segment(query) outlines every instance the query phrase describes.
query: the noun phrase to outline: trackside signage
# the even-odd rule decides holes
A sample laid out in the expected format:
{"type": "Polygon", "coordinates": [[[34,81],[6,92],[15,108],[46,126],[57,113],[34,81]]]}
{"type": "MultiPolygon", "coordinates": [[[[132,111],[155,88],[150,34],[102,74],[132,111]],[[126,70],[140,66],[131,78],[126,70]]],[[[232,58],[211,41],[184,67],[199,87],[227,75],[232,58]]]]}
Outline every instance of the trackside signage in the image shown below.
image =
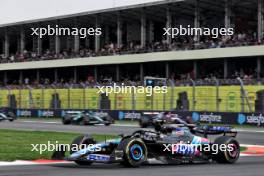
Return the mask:
{"type": "MultiPolygon", "coordinates": [[[[182,118],[191,117],[194,122],[211,123],[227,124],[234,125],[245,125],[260,126],[264,126],[264,114],[260,113],[236,113],[214,112],[204,112],[182,111],[172,111],[172,113],[177,115],[182,118]]],[[[60,117],[64,116],[66,112],[73,111],[79,112],[82,111],[88,112],[91,111],[102,113],[108,113],[112,117],[117,120],[125,120],[123,119],[132,120],[137,120],[141,118],[142,114],[148,114],[151,116],[160,112],[158,111],[136,111],[114,110],[100,110],[100,111],[93,109],[86,110],[80,109],[73,110],[67,109],[59,109],[55,110],[49,109],[16,109],[16,113],[18,117],[60,117]]]]}
{"type": "Polygon", "coordinates": [[[238,113],[238,123],[242,125],[243,124],[250,124],[260,126],[264,125],[264,118],[263,114],[244,114],[240,113],[239,115],[238,113]]]}

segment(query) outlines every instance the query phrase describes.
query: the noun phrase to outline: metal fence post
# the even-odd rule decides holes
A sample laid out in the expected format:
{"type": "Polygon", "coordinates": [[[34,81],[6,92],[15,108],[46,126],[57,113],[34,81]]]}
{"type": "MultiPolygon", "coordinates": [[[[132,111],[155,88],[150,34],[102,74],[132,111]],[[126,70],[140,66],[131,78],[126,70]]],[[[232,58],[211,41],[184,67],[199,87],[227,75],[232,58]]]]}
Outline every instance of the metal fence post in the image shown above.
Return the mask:
{"type": "Polygon", "coordinates": [[[221,101],[219,97],[219,80],[215,78],[214,79],[214,80],[216,84],[216,109],[218,113],[220,109],[220,101],[221,101]]]}
{"type": "Polygon", "coordinates": [[[174,100],[174,95],[175,85],[173,84],[171,84],[171,91],[170,104],[170,110],[171,110],[175,109],[173,108],[174,100]]]}
{"type": "Polygon", "coordinates": [[[9,87],[8,88],[8,107],[11,108],[12,108],[11,105],[10,97],[11,93],[11,91],[9,87]]]}
{"type": "MultiPolygon", "coordinates": [[[[58,101],[57,103],[57,98],[54,96],[55,97],[54,100],[54,106],[55,104],[54,109],[55,109],[59,108],[57,106],[58,101]]],[[[57,90],[55,86],[54,87],[54,94],[55,96],[57,94],[57,90]]]]}
{"type": "Polygon", "coordinates": [[[118,94],[114,93],[114,110],[118,109],[117,108],[117,102],[118,104],[117,99],[117,95],[118,94]]]}
{"type": "Polygon", "coordinates": [[[192,110],[195,111],[196,109],[196,85],[194,80],[192,79],[189,80],[192,82],[192,95],[193,93],[192,101],[193,105],[192,110]]]}
{"type": "Polygon", "coordinates": [[[29,107],[30,109],[34,108],[34,102],[33,98],[32,89],[30,86],[27,86],[27,87],[29,91],[29,96],[28,94],[29,98],[29,107]]]}
{"type": "Polygon", "coordinates": [[[99,97],[97,101],[97,110],[101,110],[101,102],[102,96],[101,98],[101,94],[100,92],[99,97]]]}
{"type": "Polygon", "coordinates": [[[166,107],[166,95],[167,94],[163,93],[163,111],[165,111],[166,107]]]}
{"type": "Polygon", "coordinates": [[[22,102],[22,91],[20,86],[19,88],[19,107],[21,110],[22,102]]]}
{"type": "Polygon", "coordinates": [[[71,103],[70,92],[70,88],[68,87],[67,89],[68,95],[67,99],[68,103],[68,109],[71,109],[71,103]]]}
{"type": "Polygon", "coordinates": [[[132,110],[135,110],[136,108],[136,104],[135,93],[136,92],[132,91],[132,110]]]}
{"type": "Polygon", "coordinates": [[[45,109],[45,97],[44,99],[45,95],[44,86],[41,86],[41,90],[42,96],[41,105],[42,109],[45,109]]]}
{"type": "Polygon", "coordinates": [[[245,99],[243,90],[241,89],[243,88],[240,88],[241,98],[241,112],[245,112],[245,106],[244,108],[245,103],[245,99]]]}
{"type": "Polygon", "coordinates": [[[154,93],[153,89],[151,89],[152,93],[151,100],[151,109],[153,112],[154,108],[154,93]]]}
{"type": "Polygon", "coordinates": [[[83,108],[86,109],[86,88],[87,87],[83,86],[83,108]]]}

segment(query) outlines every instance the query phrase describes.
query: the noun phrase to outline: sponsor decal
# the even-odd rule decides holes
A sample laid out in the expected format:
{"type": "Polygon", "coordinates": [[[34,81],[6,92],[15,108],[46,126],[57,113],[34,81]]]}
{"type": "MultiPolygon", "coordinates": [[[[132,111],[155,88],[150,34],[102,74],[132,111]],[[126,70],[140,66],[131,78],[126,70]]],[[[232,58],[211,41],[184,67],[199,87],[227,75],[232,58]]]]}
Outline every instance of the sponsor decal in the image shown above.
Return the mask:
{"type": "Polygon", "coordinates": [[[241,123],[241,125],[246,123],[247,124],[255,124],[259,126],[263,125],[264,123],[264,118],[263,114],[259,114],[257,115],[253,114],[249,115],[241,114],[242,113],[238,114],[237,120],[240,125],[241,123]]]}
{"type": "Polygon", "coordinates": [[[54,117],[54,111],[46,110],[38,110],[38,117],[54,117]]]}
{"type": "Polygon", "coordinates": [[[208,115],[209,114],[206,114],[200,115],[200,121],[203,122],[222,122],[222,116],[220,115],[216,115],[212,113],[208,115]]]}
{"type": "Polygon", "coordinates": [[[237,120],[238,124],[242,125],[243,124],[246,122],[246,116],[243,114],[238,114],[238,116],[237,120]]]}
{"type": "Polygon", "coordinates": [[[61,117],[64,117],[66,113],[63,109],[61,112],[61,117]]]}
{"type": "Polygon", "coordinates": [[[252,124],[256,124],[260,126],[262,124],[264,124],[264,118],[262,114],[257,115],[251,114],[253,115],[247,116],[247,123],[252,124]]]}
{"type": "Polygon", "coordinates": [[[223,116],[212,113],[208,114],[202,114],[200,115],[199,113],[195,112],[193,112],[192,117],[193,121],[196,122],[200,121],[203,122],[211,122],[209,123],[214,122],[221,123],[222,121],[222,117],[223,116]]]}
{"type": "Polygon", "coordinates": [[[125,113],[125,114],[124,118],[127,119],[140,119],[141,117],[141,113],[125,113]]]}
{"type": "Polygon", "coordinates": [[[132,119],[140,119],[141,117],[141,113],[133,113],[135,112],[129,113],[131,112],[126,113],[121,111],[119,111],[118,116],[119,120],[132,119]]]}
{"type": "Polygon", "coordinates": [[[87,159],[91,161],[101,161],[106,162],[104,161],[109,161],[110,157],[111,156],[103,155],[95,154],[91,154],[87,156],[87,159]]]}
{"type": "Polygon", "coordinates": [[[118,116],[119,120],[123,120],[125,115],[124,112],[120,111],[119,110],[118,116]]]}
{"type": "Polygon", "coordinates": [[[192,114],[192,119],[195,123],[196,122],[200,121],[200,117],[198,113],[194,112],[192,114]]]}
{"type": "Polygon", "coordinates": [[[32,112],[29,110],[17,110],[17,113],[16,113],[18,117],[31,117],[32,116],[32,112]]]}
{"type": "Polygon", "coordinates": [[[172,154],[176,154],[189,155],[195,155],[195,153],[197,150],[195,147],[195,145],[183,144],[173,144],[172,147],[172,154]]]}

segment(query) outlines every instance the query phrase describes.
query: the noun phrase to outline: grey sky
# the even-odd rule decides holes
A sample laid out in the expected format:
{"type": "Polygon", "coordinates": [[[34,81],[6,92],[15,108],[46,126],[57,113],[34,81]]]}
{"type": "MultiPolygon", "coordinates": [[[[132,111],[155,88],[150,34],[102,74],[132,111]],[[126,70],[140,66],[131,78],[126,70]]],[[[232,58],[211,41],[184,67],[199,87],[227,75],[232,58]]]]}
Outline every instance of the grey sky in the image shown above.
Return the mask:
{"type": "Polygon", "coordinates": [[[0,0],[0,24],[2,24],[21,21],[42,18],[56,16],[60,15],[69,14],[94,10],[103,9],[121,6],[136,4],[144,3],[149,2],[158,1],[160,0],[0,0]]]}

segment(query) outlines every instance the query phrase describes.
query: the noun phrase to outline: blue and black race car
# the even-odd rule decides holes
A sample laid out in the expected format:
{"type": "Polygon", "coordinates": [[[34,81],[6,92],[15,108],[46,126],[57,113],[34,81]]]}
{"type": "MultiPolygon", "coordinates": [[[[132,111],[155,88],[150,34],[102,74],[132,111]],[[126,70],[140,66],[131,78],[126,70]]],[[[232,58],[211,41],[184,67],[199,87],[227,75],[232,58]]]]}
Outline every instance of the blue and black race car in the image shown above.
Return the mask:
{"type": "Polygon", "coordinates": [[[93,163],[120,163],[126,166],[135,167],[148,163],[149,159],[155,159],[167,164],[192,163],[208,162],[229,163],[231,164],[236,162],[240,155],[240,144],[235,138],[237,133],[229,127],[215,126],[203,126],[197,127],[191,132],[188,127],[182,127],[171,125],[161,127],[160,131],[142,130],[136,131],[130,135],[102,142],[97,142],[89,135],[80,136],[73,140],[70,156],[65,157],[65,151],[58,151],[53,154],[53,159],[63,159],[74,162],[80,165],[90,165],[93,163]],[[206,136],[211,135],[218,135],[221,134],[221,136],[212,141],[206,136]],[[222,149],[215,150],[217,146],[222,149]],[[224,147],[227,150],[222,150],[224,147]]]}
{"type": "Polygon", "coordinates": [[[99,112],[95,112],[91,111],[87,112],[77,111],[68,111],[62,118],[62,123],[65,125],[73,124],[86,125],[90,125],[103,124],[107,126],[114,123],[114,119],[110,117],[107,113],[99,112]]]}

